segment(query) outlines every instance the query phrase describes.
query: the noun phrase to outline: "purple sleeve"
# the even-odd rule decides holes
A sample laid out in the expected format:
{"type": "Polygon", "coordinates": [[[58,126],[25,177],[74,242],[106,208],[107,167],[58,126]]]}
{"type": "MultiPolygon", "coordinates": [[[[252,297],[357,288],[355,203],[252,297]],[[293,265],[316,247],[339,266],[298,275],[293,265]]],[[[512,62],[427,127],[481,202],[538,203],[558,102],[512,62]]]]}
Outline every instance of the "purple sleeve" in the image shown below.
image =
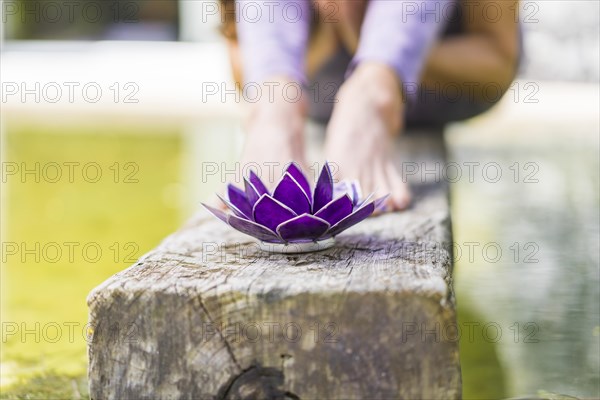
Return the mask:
{"type": "Polygon", "coordinates": [[[366,61],[375,61],[383,63],[393,68],[404,85],[409,84],[418,84],[422,68],[429,50],[444,25],[444,8],[453,2],[453,0],[427,0],[418,2],[399,0],[370,0],[361,30],[359,46],[350,66],[349,73],[360,63],[366,61]]]}
{"type": "Polygon", "coordinates": [[[306,80],[305,71],[305,57],[309,31],[311,9],[309,0],[254,0],[250,1],[236,0],[236,22],[243,66],[244,81],[260,83],[273,76],[283,75],[303,84],[306,80]]]}

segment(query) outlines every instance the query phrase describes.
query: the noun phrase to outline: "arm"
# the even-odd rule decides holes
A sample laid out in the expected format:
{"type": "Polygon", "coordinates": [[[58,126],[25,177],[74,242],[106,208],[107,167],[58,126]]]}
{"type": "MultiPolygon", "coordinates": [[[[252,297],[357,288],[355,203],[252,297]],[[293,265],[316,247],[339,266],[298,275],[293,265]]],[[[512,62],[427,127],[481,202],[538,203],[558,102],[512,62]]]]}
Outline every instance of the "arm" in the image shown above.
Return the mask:
{"type": "MultiPolygon", "coordinates": [[[[516,73],[520,52],[519,24],[515,19],[514,10],[518,9],[518,2],[514,0],[493,3],[500,9],[500,17],[493,22],[487,21],[483,18],[482,8],[489,2],[494,0],[482,0],[474,11],[470,11],[474,18],[467,19],[465,26],[466,34],[446,39],[435,45],[426,64],[424,76],[424,84],[433,87],[435,84],[477,82],[481,91],[482,86],[488,83],[498,83],[503,90],[508,89],[516,73]]],[[[483,93],[476,91],[477,98],[485,98],[483,93]]]]}
{"type": "MultiPolygon", "coordinates": [[[[285,166],[291,161],[295,161],[305,166],[303,134],[305,115],[305,101],[289,101],[282,88],[289,83],[305,83],[305,56],[308,39],[310,16],[310,0],[236,0],[236,21],[240,55],[244,83],[264,84],[268,81],[276,86],[272,94],[261,96],[259,100],[249,105],[249,111],[245,126],[246,138],[241,158],[241,166],[258,165],[258,173],[271,187],[278,180],[285,166]]],[[[263,94],[272,92],[268,89],[263,94]]]]}
{"type": "Polygon", "coordinates": [[[451,0],[428,0],[421,2],[417,2],[397,0],[371,0],[362,26],[359,45],[350,67],[350,72],[362,62],[375,62],[383,64],[391,68],[396,74],[399,80],[405,84],[419,84],[422,70],[430,49],[444,25],[444,15],[441,11],[443,6],[451,2],[451,0]]]}
{"type": "Polygon", "coordinates": [[[260,83],[272,77],[280,77],[297,82],[305,82],[305,77],[304,65],[310,20],[310,4],[308,0],[267,1],[261,0],[248,2],[243,0],[236,0],[236,8],[237,28],[243,68],[244,81],[260,83]]]}

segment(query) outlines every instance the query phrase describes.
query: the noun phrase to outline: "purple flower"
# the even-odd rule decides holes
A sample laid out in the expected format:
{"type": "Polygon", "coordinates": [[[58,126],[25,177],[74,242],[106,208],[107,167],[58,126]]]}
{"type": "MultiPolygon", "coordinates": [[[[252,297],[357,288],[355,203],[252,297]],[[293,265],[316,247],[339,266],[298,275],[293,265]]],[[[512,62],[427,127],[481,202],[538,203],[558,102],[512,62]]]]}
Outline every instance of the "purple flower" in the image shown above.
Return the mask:
{"type": "Polygon", "coordinates": [[[297,164],[291,163],[274,189],[271,193],[257,175],[251,171],[249,177],[244,180],[244,190],[229,184],[227,189],[228,199],[220,198],[233,213],[229,214],[204,204],[205,208],[218,218],[237,230],[267,243],[281,244],[315,242],[331,238],[365,219],[381,206],[385,197],[371,202],[372,194],[365,199],[361,198],[360,186],[357,181],[334,184],[329,164],[325,163],[313,192],[307,178],[301,171],[297,164]]]}

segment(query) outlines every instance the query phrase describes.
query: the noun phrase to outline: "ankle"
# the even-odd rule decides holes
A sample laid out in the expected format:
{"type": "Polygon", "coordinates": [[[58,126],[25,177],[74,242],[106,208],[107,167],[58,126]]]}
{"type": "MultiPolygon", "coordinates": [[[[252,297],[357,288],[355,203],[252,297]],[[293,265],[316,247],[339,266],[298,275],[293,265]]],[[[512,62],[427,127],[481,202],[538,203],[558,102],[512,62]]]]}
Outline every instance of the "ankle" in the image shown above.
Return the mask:
{"type": "Polygon", "coordinates": [[[358,66],[351,78],[355,78],[358,84],[362,86],[365,91],[365,94],[369,96],[370,100],[375,106],[383,111],[398,111],[401,107],[403,102],[401,86],[401,81],[393,69],[383,64],[367,62],[358,66]]]}

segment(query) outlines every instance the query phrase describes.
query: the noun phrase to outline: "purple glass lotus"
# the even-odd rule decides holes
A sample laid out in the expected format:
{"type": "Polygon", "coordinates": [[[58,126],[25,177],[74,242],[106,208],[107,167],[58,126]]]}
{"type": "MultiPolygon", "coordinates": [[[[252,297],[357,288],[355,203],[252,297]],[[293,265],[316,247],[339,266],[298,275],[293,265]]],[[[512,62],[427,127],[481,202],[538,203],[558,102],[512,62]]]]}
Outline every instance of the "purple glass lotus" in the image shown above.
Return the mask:
{"type": "Polygon", "coordinates": [[[204,204],[202,205],[215,216],[235,229],[260,240],[261,249],[278,252],[302,252],[319,250],[333,246],[335,236],[365,219],[381,206],[385,197],[371,202],[372,194],[365,199],[361,199],[360,187],[358,183],[345,181],[334,185],[330,166],[325,162],[313,192],[306,177],[296,163],[290,163],[274,190],[270,192],[258,176],[251,171],[249,177],[244,180],[244,191],[231,184],[227,186],[228,200],[218,196],[233,213],[229,214],[204,204]]]}

